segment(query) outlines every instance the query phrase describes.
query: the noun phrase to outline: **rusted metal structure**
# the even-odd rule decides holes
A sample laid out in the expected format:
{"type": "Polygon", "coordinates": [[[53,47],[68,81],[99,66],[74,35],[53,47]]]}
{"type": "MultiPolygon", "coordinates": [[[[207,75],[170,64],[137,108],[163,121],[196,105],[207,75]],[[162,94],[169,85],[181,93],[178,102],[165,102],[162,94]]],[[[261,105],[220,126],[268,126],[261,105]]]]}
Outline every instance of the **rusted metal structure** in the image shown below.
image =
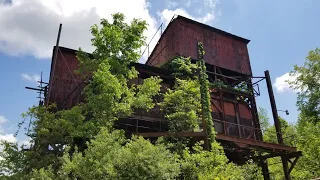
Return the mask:
{"type": "MultiPolygon", "coordinates": [[[[206,63],[209,80],[212,84],[219,82],[225,85],[222,87],[213,86],[210,90],[211,94],[211,103],[212,115],[215,129],[217,133],[216,138],[223,146],[229,159],[240,164],[251,158],[261,165],[265,179],[270,179],[268,168],[266,159],[278,156],[282,157],[284,172],[286,179],[290,179],[290,173],[301,154],[295,147],[286,146],[283,143],[280,124],[276,112],[276,107],[269,75],[268,70],[263,77],[253,77],[251,69],[247,46],[249,40],[242,38],[181,16],[178,16],[171,21],[160,38],[156,46],[148,58],[146,64],[132,64],[139,73],[139,77],[129,82],[135,84],[140,84],[144,79],[154,75],[159,76],[163,79],[162,90],[164,92],[173,85],[174,78],[160,66],[167,63],[173,58],[177,56],[191,57],[192,61],[197,61],[197,42],[202,42],[206,53],[204,57],[206,63]],[[260,95],[258,83],[265,79],[267,83],[277,134],[279,144],[264,142],[262,136],[257,110],[257,106],[254,97],[260,95]],[[289,167],[288,162],[292,165],[289,167]]],[[[46,96],[46,104],[56,103],[59,108],[67,109],[85,100],[82,92],[87,79],[82,79],[74,72],[78,67],[78,62],[75,50],[57,46],[53,50],[54,53],[52,62],[48,93],[46,96]]],[[[207,135],[203,132],[186,132],[172,133],[168,132],[168,123],[161,113],[158,106],[149,112],[140,111],[129,117],[118,120],[116,124],[117,127],[125,130],[129,134],[138,134],[147,138],[154,138],[162,136],[176,136],[193,137],[196,139],[204,139],[207,135]]]]}
{"type": "Polygon", "coordinates": [[[181,16],[178,16],[171,21],[145,64],[160,67],[176,56],[190,57],[193,61],[197,61],[197,50],[196,46],[197,42],[202,42],[206,53],[204,57],[207,67],[209,81],[213,83],[219,81],[227,85],[225,88],[215,88],[211,89],[211,95],[212,115],[218,140],[226,147],[233,147],[231,148],[226,148],[227,155],[232,159],[239,162],[251,157],[254,159],[258,158],[261,165],[263,170],[264,179],[270,179],[266,158],[269,157],[281,156],[285,178],[290,180],[290,173],[302,152],[297,152],[296,148],[284,145],[279,121],[270,78],[269,71],[266,71],[264,77],[253,77],[251,69],[247,46],[249,40],[242,38],[206,25],[181,16]],[[257,108],[255,100],[255,95],[260,95],[258,83],[264,79],[266,79],[270,100],[272,110],[279,144],[275,144],[263,142],[262,133],[258,117],[257,108]],[[244,85],[245,91],[233,91],[240,85],[244,85]],[[253,149],[259,153],[259,157],[255,157],[249,152],[253,149]],[[270,153],[263,157],[261,153],[270,153]],[[288,162],[291,162],[291,167],[288,166],[288,162]],[[296,158],[293,162],[289,159],[296,158]],[[255,85],[258,89],[256,92],[255,85]]]}
{"type": "Polygon", "coordinates": [[[206,63],[246,75],[252,75],[247,46],[250,41],[248,40],[231,34],[209,26],[192,20],[181,16],[178,16],[170,22],[160,38],[156,46],[145,64],[159,67],[175,56],[181,56],[190,57],[193,59],[197,59],[198,54],[197,49],[197,43],[202,42],[206,50],[204,57],[206,63]]]}

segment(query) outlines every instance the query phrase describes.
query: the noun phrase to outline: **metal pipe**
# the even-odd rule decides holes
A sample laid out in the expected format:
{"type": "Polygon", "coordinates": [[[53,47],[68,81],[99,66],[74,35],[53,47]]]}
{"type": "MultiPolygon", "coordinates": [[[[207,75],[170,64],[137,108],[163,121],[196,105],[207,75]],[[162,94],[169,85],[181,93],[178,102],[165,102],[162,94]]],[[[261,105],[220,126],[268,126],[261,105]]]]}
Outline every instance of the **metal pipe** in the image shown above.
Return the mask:
{"type": "MultiPolygon", "coordinates": [[[[265,76],[268,90],[270,101],[272,111],[274,120],[274,123],[276,130],[277,139],[279,144],[284,144],[281,131],[281,126],[278,115],[276,104],[273,91],[272,85],[269,72],[267,69],[264,73],[265,73],[265,76]]],[[[287,180],[291,180],[290,174],[289,173],[289,169],[287,159],[285,156],[281,156],[283,167],[285,178],[287,180]]]]}

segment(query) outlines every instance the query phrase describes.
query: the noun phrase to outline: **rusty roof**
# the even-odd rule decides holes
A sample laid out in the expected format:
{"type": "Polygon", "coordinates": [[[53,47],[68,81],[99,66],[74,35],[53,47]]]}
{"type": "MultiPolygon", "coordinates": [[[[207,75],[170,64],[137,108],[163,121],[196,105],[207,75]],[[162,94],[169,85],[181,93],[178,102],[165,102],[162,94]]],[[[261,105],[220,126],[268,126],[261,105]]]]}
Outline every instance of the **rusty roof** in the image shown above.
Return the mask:
{"type": "Polygon", "coordinates": [[[207,29],[229,37],[243,42],[247,44],[251,41],[249,40],[235,35],[219,29],[213,27],[203,23],[201,23],[197,21],[187,18],[183,16],[178,15],[176,18],[171,21],[167,27],[168,29],[171,23],[172,22],[176,20],[180,20],[197,25],[207,29]]]}
{"type": "MultiPolygon", "coordinates": [[[[215,32],[222,35],[227,36],[233,39],[243,42],[247,44],[251,41],[249,40],[235,35],[219,29],[213,27],[203,23],[187,18],[183,16],[178,15],[175,19],[174,16],[168,25],[167,25],[166,29],[165,29],[153,50],[154,50],[155,50],[160,43],[159,43],[165,35],[166,34],[168,29],[172,26],[173,22],[178,20],[194,24],[215,32]]],[[[148,63],[150,59],[149,60],[149,57],[145,63],[145,64],[149,64],[148,63]]],[[[151,56],[154,52],[155,51],[152,51],[150,55],[151,56]]]]}

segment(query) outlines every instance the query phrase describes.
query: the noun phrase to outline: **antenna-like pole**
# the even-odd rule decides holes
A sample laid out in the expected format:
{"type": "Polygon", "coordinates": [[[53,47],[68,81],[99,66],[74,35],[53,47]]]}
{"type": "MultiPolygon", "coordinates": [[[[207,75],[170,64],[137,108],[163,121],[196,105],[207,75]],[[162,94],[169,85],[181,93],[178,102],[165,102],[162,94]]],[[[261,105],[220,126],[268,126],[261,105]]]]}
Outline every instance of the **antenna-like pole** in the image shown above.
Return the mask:
{"type": "Polygon", "coordinates": [[[47,97],[46,101],[46,105],[48,105],[50,98],[51,88],[54,75],[55,68],[56,64],[56,62],[58,51],[60,38],[62,26],[62,24],[60,24],[57,38],[56,45],[54,49],[55,50],[54,53],[52,60],[51,67],[50,75],[49,84],[49,88],[47,97]]]}

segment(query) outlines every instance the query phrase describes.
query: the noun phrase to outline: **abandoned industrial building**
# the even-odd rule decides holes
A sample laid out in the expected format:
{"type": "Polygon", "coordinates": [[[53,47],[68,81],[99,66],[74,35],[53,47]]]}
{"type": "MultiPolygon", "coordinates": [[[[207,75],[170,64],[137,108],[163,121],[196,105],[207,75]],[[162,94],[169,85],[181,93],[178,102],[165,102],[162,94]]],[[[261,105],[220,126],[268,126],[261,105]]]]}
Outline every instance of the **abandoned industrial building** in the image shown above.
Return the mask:
{"type": "MultiPolygon", "coordinates": [[[[251,41],[181,16],[177,16],[171,20],[166,29],[161,33],[161,37],[153,50],[144,64],[132,64],[139,73],[138,77],[132,83],[138,84],[150,76],[160,76],[163,80],[162,85],[165,92],[165,87],[169,87],[173,84],[174,79],[162,66],[177,56],[190,57],[193,61],[197,60],[198,53],[197,46],[197,42],[202,42],[206,53],[204,57],[206,64],[208,79],[210,82],[221,81],[230,86],[234,87],[240,84],[245,84],[251,93],[232,91],[224,88],[210,89],[211,97],[212,120],[217,134],[216,139],[224,147],[226,155],[230,160],[239,164],[245,163],[248,159],[252,159],[258,163],[262,167],[263,173],[265,179],[270,179],[266,159],[277,156],[282,158],[283,168],[286,179],[290,178],[290,174],[301,153],[294,147],[284,145],[270,78],[269,71],[264,71],[264,76],[253,77],[251,68],[247,45],[251,41]],[[277,132],[278,144],[265,142],[263,140],[258,115],[255,97],[260,95],[259,87],[259,83],[267,83],[274,120],[275,127],[277,132]]],[[[85,80],[80,78],[77,74],[73,73],[78,67],[78,62],[75,50],[57,46],[52,50],[59,53],[53,53],[49,85],[46,89],[46,98],[43,103],[48,104],[56,103],[59,108],[67,109],[83,101],[84,97],[81,93],[85,85],[85,80]]],[[[133,116],[120,119],[116,124],[117,128],[123,129],[129,134],[137,134],[147,138],[156,138],[162,136],[182,136],[198,138],[206,138],[207,134],[204,132],[188,132],[172,133],[168,132],[168,125],[166,120],[158,107],[156,107],[148,112],[135,112],[133,116]]]]}

